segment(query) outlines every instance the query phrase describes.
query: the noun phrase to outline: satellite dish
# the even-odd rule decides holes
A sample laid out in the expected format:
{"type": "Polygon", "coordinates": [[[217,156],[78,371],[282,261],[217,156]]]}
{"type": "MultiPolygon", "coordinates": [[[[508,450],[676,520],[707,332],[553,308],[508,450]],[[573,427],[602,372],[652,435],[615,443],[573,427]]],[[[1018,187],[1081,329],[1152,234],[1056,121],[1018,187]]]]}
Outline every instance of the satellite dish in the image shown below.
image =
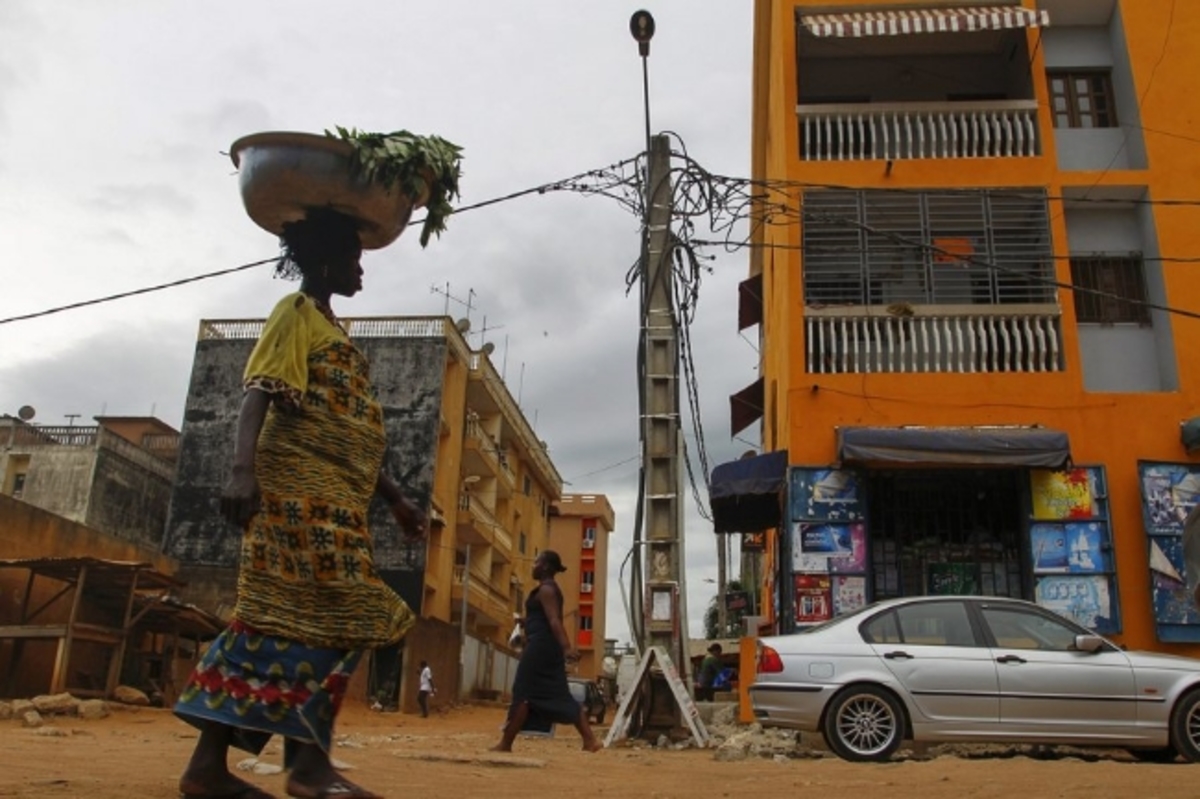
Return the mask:
{"type": "Polygon", "coordinates": [[[29,405],[23,405],[18,411],[18,417],[23,421],[30,421],[35,417],[36,413],[35,408],[29,405]]]}
{"type": "Polygon", "coordinates": [[[470,320],[464,317],[457,320],[455,324],[456,328],[459,332],[464,334],[470,330],[470,320]]]}
{"type": "Polygon", "coordinates": [[[494,352],[495,348],[495,344],[491,342],[487,342],[483,344],[481,349],[484,354],[490,356],[494,352]]]}
{"type": "Polygon", "coordinates": [[[612,678],[616,677],[618,669],[618,665],[616,659],[611,656],[605,656],[602,662],[602,672],[605,677],[612,678]]]}

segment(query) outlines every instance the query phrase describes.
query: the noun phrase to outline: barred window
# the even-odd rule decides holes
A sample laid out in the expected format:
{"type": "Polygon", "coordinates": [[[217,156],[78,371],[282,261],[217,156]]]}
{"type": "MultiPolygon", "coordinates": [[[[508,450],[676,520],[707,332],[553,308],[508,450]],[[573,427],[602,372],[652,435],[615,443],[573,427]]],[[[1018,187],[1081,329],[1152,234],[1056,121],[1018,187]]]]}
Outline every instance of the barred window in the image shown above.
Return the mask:
{"type": "Polygon", "coordinates": [[[1084,291],[1074,291],[1074,304],[1078,323],[1108,324],[1129,323],[1147,326],[1151,324],[1150,311],[1146,304],[1147,296],[1141,255],[1119,256],[1097,255],[1082,257],[1072,257],[1070,262],[1073,285],[1084,291]]]}
{"type": "Polygon", "coordinates": [[[1053,273],[1047,200],[1041,189],[1010,190],[950,190],[925,192],[894,190],[819,190],[804,193],[803,264],[805,303],[809,305],[841,305],[1054,303],[1053,273]]]}
{"type": "Polygon", "coordinates": [[[1109,128],[1117,126],[1114,98],[1110,74],[1106,71],[1048,71],[1050,95],[1056,128],[1109,128]]]}

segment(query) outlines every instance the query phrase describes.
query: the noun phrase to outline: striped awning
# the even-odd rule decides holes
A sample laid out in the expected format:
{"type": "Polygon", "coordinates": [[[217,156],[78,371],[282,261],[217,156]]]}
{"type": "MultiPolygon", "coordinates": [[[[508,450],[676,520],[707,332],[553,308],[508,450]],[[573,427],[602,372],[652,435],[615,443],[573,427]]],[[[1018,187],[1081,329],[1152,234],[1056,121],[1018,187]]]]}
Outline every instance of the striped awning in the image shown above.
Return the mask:
{"type": "Polygon", "coordinates": [[[819,37],[856,38],[874,36],[894,36],[908,34],[952,32],[968,32],[1043,27],[1050,25],[1049,12],[1016,6],[980,6],[960,8],[936,8],[801,15],[803,26],[812,34],[819,37]]]}

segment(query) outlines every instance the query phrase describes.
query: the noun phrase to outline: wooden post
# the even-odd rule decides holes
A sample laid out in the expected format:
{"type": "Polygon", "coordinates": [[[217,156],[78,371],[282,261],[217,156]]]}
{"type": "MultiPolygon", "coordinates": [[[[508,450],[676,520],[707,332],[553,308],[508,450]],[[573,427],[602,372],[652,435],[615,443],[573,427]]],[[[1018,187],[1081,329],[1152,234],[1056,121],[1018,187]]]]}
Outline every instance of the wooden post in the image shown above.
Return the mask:
{"type": "Polygon", "coordinates": [[[112,653],[107,676],[105,690],[105,698],[111,698],[118,683],[131,631],[131,620],[134,602],[136,596],[138,580],[141,572],[135,571],[132,577],[121,626],[122,632],[120,640],[112,653]]]}
{"type": "Polygon", "coordinates": [[[60,639],[50,686],[50,693],[57,694],[65,691],[75,626],[85,587],[88,568],[86,564],[81,566],[77,582],[64,637],[60,639]]]}
{"type": "MultiPolygon", "coordinates": [[[[23,655],[25,641],[21,639],[13,640],[9,666],[6,677],[6,694],[11,695],[15,693],[17,671],[23,655]]],[[[32,594],[36,573],[33,569],[29,569],[29,574],[19,612],[19,624],[24,625],[28,620],[28,609],[32,594]]]]}

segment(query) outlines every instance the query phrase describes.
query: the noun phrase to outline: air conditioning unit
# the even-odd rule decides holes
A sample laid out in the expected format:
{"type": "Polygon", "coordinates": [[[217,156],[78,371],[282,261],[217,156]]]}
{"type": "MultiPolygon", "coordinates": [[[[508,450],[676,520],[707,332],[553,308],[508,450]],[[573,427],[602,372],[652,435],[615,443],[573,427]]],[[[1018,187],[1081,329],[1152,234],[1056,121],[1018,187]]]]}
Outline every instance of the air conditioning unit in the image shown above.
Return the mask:
{"type": "Polygon", "coordinates": [[[584,594],[592,593],[593,589],[593,585],[590,583],[583,583],[581,586],[581,593],[586,593],[584,594]]]}

